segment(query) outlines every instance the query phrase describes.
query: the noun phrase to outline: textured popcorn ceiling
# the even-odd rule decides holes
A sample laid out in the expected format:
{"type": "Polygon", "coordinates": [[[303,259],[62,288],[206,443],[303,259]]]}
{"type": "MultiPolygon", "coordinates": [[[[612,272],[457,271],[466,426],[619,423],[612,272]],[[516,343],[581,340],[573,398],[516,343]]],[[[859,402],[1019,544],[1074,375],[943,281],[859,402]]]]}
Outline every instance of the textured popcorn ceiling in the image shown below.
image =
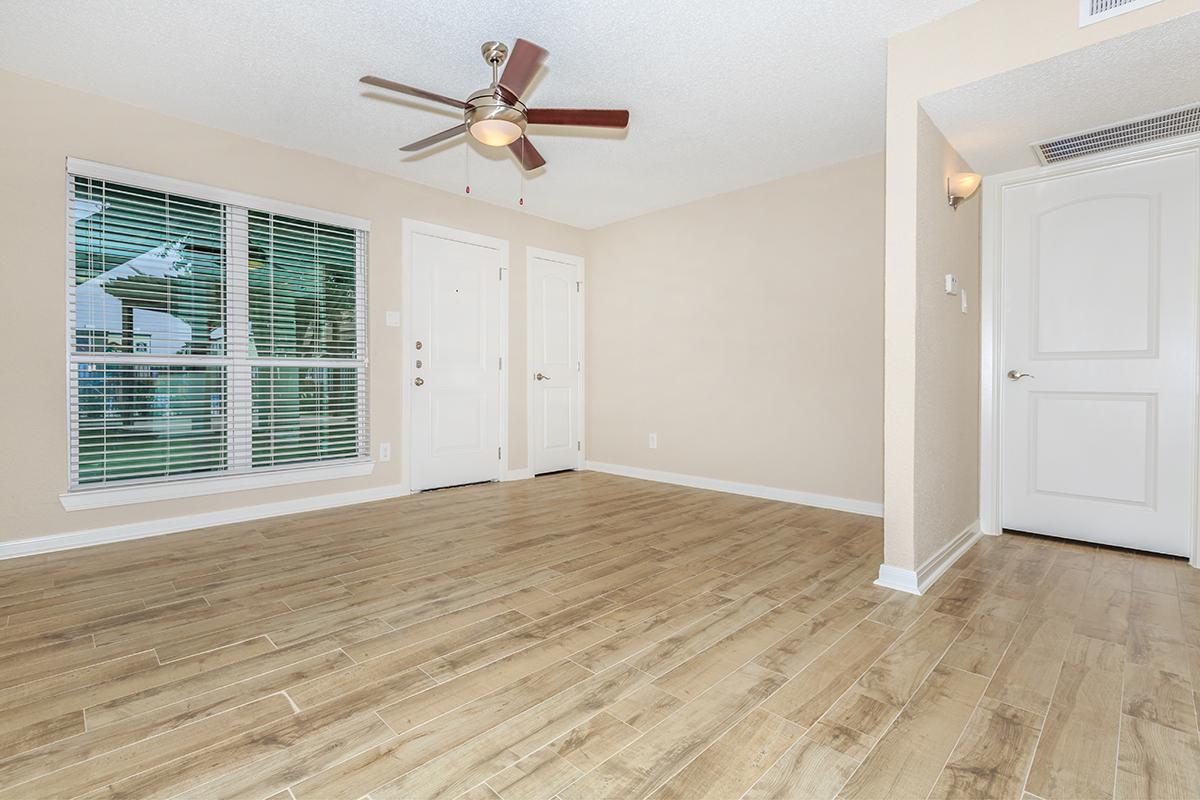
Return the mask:
{"type": "MultiPolygon", "coordinates": [[[[369,91],[356,78],[368,72],[462,99],[491,80],[478,48],[484,40],[527,38],[549,49],[549,58],[528,99],[533,106],[629,107],[632,125],[627,133],[539,128],[530,133],[549,165],[526,182],[526,211],[578,226],[591,227],[883,149],[886,38],[970,4],[974,0],[623,0],[393,1],[282,0],[6,0],[0,6],[0,67],[106,96],[204,124],[458,192],[463,191],[467,146],[461,139],[414,159],[396,148],[457,123],[454,109],[369,91]]],[[[515,207],[521,176],[508,152],[473,146],[470,151],[472,197],[515,207]]]]}
{"type": "Polygon", "coordinates": [[[1040,164],[1030,144],[1200,102],[1200,71],[1197,67],[1197,54],[1200,50],[1200,12],[1182,17],[924,99],[922,104],[933,121],[974,170],[987,176],[1040,164]]]}

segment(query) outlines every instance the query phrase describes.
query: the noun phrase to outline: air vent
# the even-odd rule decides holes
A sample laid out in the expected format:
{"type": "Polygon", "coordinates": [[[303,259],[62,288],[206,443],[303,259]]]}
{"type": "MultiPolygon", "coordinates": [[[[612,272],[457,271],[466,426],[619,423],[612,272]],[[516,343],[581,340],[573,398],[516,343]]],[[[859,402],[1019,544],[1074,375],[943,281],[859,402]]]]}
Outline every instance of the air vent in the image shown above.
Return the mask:
{"type": "Polygon", "coordinates": [[[1080,28],[1099,22],[1160,2],[1162,0],[1080,0],[1080,28]]]}
{"type": "Polygon", "coordinates": [[[1032,145],[1042,164],[1047,165],[1185,135],[1200,133],[1200,106],[1191,106],[1125,122],[1115,125],[1083,132],[1032,145]]]}

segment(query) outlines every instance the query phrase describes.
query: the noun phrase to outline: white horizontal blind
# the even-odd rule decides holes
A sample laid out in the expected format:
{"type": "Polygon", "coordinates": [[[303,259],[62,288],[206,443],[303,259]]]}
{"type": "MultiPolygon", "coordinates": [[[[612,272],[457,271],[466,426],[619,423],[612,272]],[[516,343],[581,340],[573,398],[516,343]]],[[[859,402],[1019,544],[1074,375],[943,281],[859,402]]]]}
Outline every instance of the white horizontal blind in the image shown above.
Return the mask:
{"type": "MultiPolygon", "coordinates": [[[[247,212],[248,250],[249,382],[253,408],[252,464],[256,467],[352,457],[365,451],[365,372],[360,354],[367,330],[361,292],[361,232],[252,210],[247,212]]],[[[235,386],[235,397],[245,387],[235,386]]]]}
{"type": "Polygon", "coordinates": [[[76,490],[123,483],[212,476],[367,457],[369,450],[366,405],[365,233],[357,230],[73,174],[69,178],[68,316],[70,331],[70,485],[76,490]]]}

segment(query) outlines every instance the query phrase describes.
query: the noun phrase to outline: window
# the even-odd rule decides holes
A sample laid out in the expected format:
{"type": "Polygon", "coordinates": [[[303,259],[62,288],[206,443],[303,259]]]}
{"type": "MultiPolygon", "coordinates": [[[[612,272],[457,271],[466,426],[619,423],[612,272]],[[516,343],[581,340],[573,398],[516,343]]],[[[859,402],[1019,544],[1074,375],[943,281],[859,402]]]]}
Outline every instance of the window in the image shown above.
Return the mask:
{"type": "Polygon", "coordinates": [[[68,176],[70,242],[68,316],[72,334],[69,357],[70,487],[74,489],[229,475],[365,459],[367,454],[364,229],[205,196],[205,192],[161,189],[168,181],[123,182],[74,172],[68,176]]]}

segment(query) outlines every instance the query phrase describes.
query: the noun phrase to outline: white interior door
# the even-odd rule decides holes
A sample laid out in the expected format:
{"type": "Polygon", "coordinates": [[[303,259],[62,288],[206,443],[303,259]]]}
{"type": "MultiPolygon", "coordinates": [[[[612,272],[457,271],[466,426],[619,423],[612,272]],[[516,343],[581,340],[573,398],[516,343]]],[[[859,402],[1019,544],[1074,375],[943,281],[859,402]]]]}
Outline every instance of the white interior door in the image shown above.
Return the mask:
{"type": "Polygon", "coordinates": [[[581,322],[582,261],[569,257],[531,253],[528,264],[529,288],[531,411],[530,419],[531,467],[535,474],[578,468],[582,435],[580,402],[582,389],[581,322]]]}
{"type": "Polygon", "coordinates": [[[1200,243],[1197,154],[1189,152],[1068,175],[1006,189],[1002,200],[1001,263],[1003,287],[1002,432],[1002,525],[1007,528],[1177,555],[1189,554],[1193,537],[1196,445],[1197,268],[1200,243]]]}
{"type": "Polygon", "coordinates": [[[501,415],[501,286],[504,258],[501,242],[422,225],[410,232],[409,295],[408,375],[411,401],[411,489],[418,490],[500,479],[501,415]]]}

